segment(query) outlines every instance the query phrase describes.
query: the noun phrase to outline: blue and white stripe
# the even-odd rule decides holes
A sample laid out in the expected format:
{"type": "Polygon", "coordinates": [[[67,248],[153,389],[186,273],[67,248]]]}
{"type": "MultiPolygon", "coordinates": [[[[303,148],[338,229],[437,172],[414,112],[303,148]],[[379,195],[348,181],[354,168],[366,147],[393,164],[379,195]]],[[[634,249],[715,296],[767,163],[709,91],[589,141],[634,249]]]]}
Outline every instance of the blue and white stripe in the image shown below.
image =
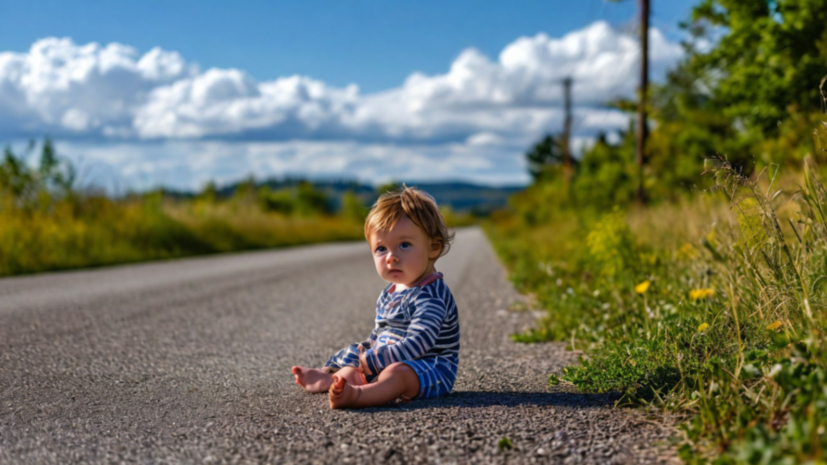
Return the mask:
{"type": "MultiPolygon", "coordinates": [[[[413,368],[420,380],[419,398],[432,397],[449,393],[455,381],[458,367],[460,335],[457,306],[449,289],[441,278],[425,285],[410,288],[392,293],[388,292],[394,285],[387,286],[380,295],[377,302],[375,327],[367,341],[351,345],[334,354],[324,366],[338,368],[346,366],[358,367],[359,363],[359,345],[365,346],[367,365],[371,372],[377,374],[392,363],[404,362],[413,368]]],[[[367,378],[370,382],[375,375],[367,378]]]]}

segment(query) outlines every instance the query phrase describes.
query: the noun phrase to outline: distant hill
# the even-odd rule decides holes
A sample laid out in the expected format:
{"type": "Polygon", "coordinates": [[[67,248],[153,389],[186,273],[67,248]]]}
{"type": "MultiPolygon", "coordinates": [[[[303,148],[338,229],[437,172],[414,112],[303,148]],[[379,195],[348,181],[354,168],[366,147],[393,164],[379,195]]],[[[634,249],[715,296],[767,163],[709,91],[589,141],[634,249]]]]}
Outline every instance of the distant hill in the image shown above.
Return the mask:
{"type": "Polygon", "coordinates": [[[499,187],[485,186],[462,182],[432,183],[418,182],[406,182],[406,185],[424,190],[433,196],[440,205],[449,204],[453,210],[463,212],[473,211],[486,214],[496,209],[507,205],[507,199],[511,194],[523,190],[526,186],[513,186],[499,187]]]}
{"type": "MultiPolygon", "coordinates": [[[[406,186],[416,187],[432,195],[440,205],[448,205],[456,212],[471,212],[483,215],[487,214],[496,209],[507,205],[507,198],[515,192],[523,190],[526,186],[512,186],[496,187],[480,185],[464,182],[411,182],[405,181],[406,186]]],[[[368,206],[374,202],[378,196],[376,189],[372,186],[349,180],[321,180],[311,181],[301,178],[286,178],[281,180],[271,179],[255,183],[257,187],[266,186],[274,190],[296,187],[300,182],[309,181],[317,189],[327,194],[334,209],[338,209],[342,196],[349,190],[359,197],[368,206]]],[[[234,193],[240,182],[217,188],[217,196],[222,197],[229,197],[234,193]]],[[[167,191],[167,193],[176,197],[187,198],[196,195],[191,192],[173,192],[167,191]]]]}

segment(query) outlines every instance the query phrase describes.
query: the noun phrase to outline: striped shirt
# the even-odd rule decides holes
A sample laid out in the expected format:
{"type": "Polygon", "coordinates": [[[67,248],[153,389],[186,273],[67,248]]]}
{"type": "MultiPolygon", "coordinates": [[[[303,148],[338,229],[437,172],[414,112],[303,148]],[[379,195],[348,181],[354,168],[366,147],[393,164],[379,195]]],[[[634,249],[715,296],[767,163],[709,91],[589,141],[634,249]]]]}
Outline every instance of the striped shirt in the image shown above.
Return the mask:
{"type": "Polygon", "coordinates": [[[349,346],[334,354],[324,366],[338,368],[346,366],[359,367],[359,345],[365,346],[367,365],[372,374],[377,374],[392,363],[412,360],[429,359],[436,361],[441,366],[447,366],[455,379],[458,365],[460,332],[457,307],[450,290],[441,278],[442,274],[437,272],[435,281],[426,280],[427,284],[393,292],[395,285],[391,284],[384,289],[377,300],[375,326],[367,341],[349,346]]]}

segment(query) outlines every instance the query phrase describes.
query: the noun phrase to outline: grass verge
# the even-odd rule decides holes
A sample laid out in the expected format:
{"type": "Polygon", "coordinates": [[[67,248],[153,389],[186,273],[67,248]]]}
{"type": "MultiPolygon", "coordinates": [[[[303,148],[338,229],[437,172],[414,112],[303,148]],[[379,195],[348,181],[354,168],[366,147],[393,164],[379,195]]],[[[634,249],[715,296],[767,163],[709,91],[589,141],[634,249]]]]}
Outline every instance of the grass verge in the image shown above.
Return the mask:
{"type": "Polygon", "coordinates": [[[680,455],[689,463],[822,463],[827,440],[827,347],[824,331],[827,279],[827,192],[808,164],[798,179],[801,189],[776,191],[777,181],[768,173],[753,179],[742,177],[724,159],[714,159],[712,192],[649,208],[598,212],[584,208],[546,207],[550,186],[534,186],[512,200],[512,214],[499,214],[484,226],[517,289],[533,295],[535,304],[548,312],[533,330],[512,337],[521,342],[560,340],[585,353],[580,365],[569,367],[549,381],[571,383],[584,392],[622,392],[621,404],[646,406],[683,417],[680,455]]]}

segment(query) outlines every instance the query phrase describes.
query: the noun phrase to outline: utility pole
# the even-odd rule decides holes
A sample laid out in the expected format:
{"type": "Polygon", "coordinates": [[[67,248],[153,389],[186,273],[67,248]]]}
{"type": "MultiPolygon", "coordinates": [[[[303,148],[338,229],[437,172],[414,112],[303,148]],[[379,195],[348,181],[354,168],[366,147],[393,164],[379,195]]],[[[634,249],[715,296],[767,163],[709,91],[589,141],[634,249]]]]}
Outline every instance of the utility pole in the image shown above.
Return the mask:
{"type": "Polygon", "coordinates": [[[646,109],[648,82],[648,37],[650,6],[650,0],[639,0],[640,12],[640,36],[641,52],[640,81],[636,138],[636,161],[638,168],[639,182],[637,192],[638,202],[645,203],[647,199],[644,187],[644,182],[643,169],[645,162],[645,151],[647,135],[647,118],[646,109]]]}
{"type": "Polygon", "coordinates": [[[563,80],[564,88],[564,102],[565,114],[563,134],[563,153],[564,173],[568,181],[570,179],[572,172],[572,158],[570,142],[572,120],[571,107],[571,95],[572,77],[567,77],[563,80]]]}

